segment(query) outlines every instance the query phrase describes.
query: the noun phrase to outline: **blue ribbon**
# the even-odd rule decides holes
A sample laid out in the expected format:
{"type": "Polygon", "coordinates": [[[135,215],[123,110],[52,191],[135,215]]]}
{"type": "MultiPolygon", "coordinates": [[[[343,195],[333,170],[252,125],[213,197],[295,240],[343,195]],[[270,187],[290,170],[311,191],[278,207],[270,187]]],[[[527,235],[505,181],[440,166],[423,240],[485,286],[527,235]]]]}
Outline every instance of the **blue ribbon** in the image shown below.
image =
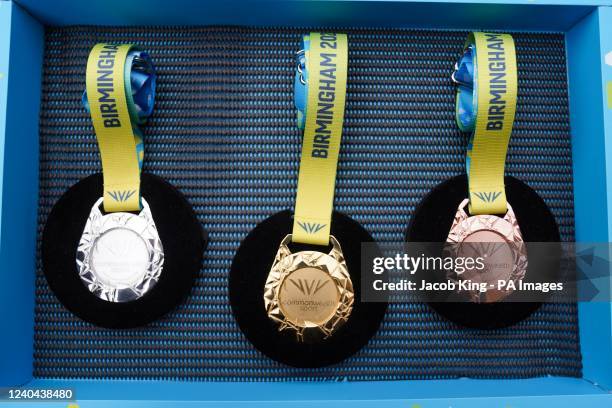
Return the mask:
{"type": "Polygon", "coordinates": [[[302,39],[302,47],[300,51],[297,55],[297,64],[294,82],[294,103],[297,110],[297,128],[304,131],[307,109],[308,87],[308,74],[306,56],[310,49],[310,42],[309,35],[304,35],[302,39]]]}
{"type": "Polygon", "coordinates": [[[453,73],[452,78],[457,85],[456,114],[456,120],[457,124],[462,131],[468,132],[472,132],[475,126],[477,109],[477,83],[475,79],[477,75],[476,54],[476,49],[474,44],[469,44],[465,49],[463,54],[457,64],[453,73]]]}

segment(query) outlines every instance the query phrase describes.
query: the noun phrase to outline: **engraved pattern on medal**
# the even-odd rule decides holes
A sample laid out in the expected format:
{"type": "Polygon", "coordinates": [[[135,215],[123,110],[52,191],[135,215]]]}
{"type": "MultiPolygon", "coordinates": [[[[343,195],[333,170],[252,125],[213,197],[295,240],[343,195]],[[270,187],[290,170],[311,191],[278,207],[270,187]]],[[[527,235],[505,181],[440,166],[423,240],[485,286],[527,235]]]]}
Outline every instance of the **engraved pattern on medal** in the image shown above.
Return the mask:
{"type": "Polygon", "coordinates": [[[290,234],[281,243],[264,288],[264,303],[268,317],[279,324],[279,331],[290,330],[296,333],[298,341],[303,341],[305,332],[309,330],[320,331],[326,339],[348,320],[353,308],[354,300],[354,292],[351,279],[339,244],[334,237],[329,237],[333,247],[329,254],[313,251],[304,251],[292,254],[287,245],[291,240],[290,234]]]}
{"type": "Polygon", "coordinates": [[[445,255],[455,257],[483,258],[485,267],[481,270],[471,268],[460,274],[452,270],[447,270],[447,278],[451,281],[458,283],[463,280],[479,284],[483,283],[488,285],[487,292],[473,290],[468,292],[471,302],[482,303],[496,302],[502,300],[514,291],[506,285],[506,289],[497,289],[498,280],[511,281],[517,286],[519,281],[524,278],[527,270],[527,250],[515,215],[511,206],[507,203],[507,213],[502,217],[491,215],[483,215],[469,216],[465,210],[469,203],[469,199],[465,199],[459,206],[447,240],[450,245],[445,245],[445,255]]]}
{"type": "Polygon", "coordinates": [[[163,269],[164,257],[163,247],[147,202],[142,198],[142,209],[138,215],[121,212],[104,214],[100,211],[101,197],[92,208],[79,243],[76,260],[79,275],[82,281],[91,292],[103,300],[114,302],[125,302],[138,299],[150,290],[158,281],[163,269]]]}

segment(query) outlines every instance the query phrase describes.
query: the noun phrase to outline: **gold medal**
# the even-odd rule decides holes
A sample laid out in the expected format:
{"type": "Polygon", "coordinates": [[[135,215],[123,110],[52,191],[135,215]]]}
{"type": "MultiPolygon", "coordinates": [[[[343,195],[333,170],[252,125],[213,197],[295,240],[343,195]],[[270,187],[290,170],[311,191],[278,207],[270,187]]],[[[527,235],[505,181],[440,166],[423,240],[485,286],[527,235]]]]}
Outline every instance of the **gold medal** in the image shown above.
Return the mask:
{"type": "Polygon", "coordinates": [[[340,244],[330,233],[332,216],[336,172],[343,124],[348,60],[348,43],[346,34],[326,33],[312,33],[303,37],[303,50],[298,55],[298,68],[296,72],[295,91],[296,106],[298,110],[298,127],[303,129],[303,141],[292,233],[288,235],[281,241],[264,289],[264,302],[267,316],[278,324],[278,331],[293,330],[299,342],[305,341],[306,333],[314,333],[316,338],[328,339],[349,317],[353,309],[354,297],[353,286],[340,244]],[[292,253],[288,246],[292,242],[322,248],[332,244],[331,252],[327,253],[314,250],[292,253]]]}
{"type": "Polygon", "coordinates": [[[293,254],[288,246],[292,238],[290,233],[282,241],[267,279],[264,292],[264,302],[268,317],[279,324],[279,331],[290,330],[295,331],[298,341],[303,341],[306,333],[320,334],[323,338],[327,338],[346,322],[353,309],[354,297],[353,286],[340,245],[334,237],[330,236],[331,249],[329,253],[314,251],[301,251],[293,254]]]}

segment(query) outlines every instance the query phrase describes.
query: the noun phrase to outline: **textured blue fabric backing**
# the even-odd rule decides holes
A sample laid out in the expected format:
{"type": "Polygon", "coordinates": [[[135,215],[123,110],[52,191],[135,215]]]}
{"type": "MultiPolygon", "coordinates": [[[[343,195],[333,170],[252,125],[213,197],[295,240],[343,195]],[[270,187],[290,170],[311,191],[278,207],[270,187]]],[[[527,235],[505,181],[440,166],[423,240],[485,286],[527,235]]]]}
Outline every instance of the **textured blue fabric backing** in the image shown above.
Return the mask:
{"type": "MultiPolygon", "coordinates": [[[[347,378],[353,380],[411,379],[464,377],[511,378],[548,375],[581,376],[581,365],[576,304],[547,304],[527,320],[514,327],[494,332],[467,331],[441,319],[424,304],[391,304],[379,334],[359,354],[337,366],[318,369],[294,369],[269,360],[248,344],[233,320],[227,296],[227,277],[232,258],[242,239],[260,221],[278,211],[293,207],[302,137],[296,128],[292,97],[294,55],[299,46],[301,30],[200,27],[109,28],[105,27],[69,27],[47,29],[40,136],[41,161],[39,233],[53,204],[70,185],[101,168],[91,122],[80,102],[89,47],[100,41],[137,43],[150,52],[159,72],[156,111],[145,129],[145,170],[164,177],[187,195],[212,239],[191,297],[177,310],[149,327],[133,330],[106,330],[84,323],[67,312],[50,291],[39,267],[36,289],[35,376],[42,377],[153,378],[230,381],[241,380],[315,380],[347,378]]],[[[335,203],[337,209],[355,218],[381,242],[400,242],[417,203],[437,183],[463,172],[467,135],[460,133],[454,122],[454,89],[449,76],[465,41],[467,32],[395,30],[348,30],[350,45],[348,93],[335,203]]],[[[556,215],[564,241],[573,239],[573,199],[564,38],[561,34],[516,33],[519,73],[519,104],[508,159],[507,173],[520,178],[538,191],[556,215]]]]}

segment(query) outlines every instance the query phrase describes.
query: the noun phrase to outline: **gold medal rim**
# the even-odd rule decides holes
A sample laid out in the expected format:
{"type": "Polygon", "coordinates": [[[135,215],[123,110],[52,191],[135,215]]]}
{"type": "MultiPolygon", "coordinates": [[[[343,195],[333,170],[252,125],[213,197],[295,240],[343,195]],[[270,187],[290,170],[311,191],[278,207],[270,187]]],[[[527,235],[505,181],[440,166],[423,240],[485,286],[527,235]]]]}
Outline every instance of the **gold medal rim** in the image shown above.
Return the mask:
{"type": "Polygon", "coordinates": [[[330,236],[330,241],[332,248],[329,254],[317,251],[301,251],[293,254],[288,247],[293,235],[288,234],[282,241],[266,281],[264,289],[264,303],[266,312],[269,318],[279,324],[278,331],[289,330],[295,332],[299,342],[303,340],[305,334],[309,331],[317,331],[323,334],[323,338],[328,338],[347,321],[352,312],[354,301],[354,291],[351,278],[339,243],[334,236],[330,236]],[[284,313],[279,302],[280,291],[286,278],[298,269],[307,268],[314,268],[328,274],[331,278],[338,292],[338,303],[335,313],[323,324],[307,324],[303,326],[291,321],[284,313]]]}

